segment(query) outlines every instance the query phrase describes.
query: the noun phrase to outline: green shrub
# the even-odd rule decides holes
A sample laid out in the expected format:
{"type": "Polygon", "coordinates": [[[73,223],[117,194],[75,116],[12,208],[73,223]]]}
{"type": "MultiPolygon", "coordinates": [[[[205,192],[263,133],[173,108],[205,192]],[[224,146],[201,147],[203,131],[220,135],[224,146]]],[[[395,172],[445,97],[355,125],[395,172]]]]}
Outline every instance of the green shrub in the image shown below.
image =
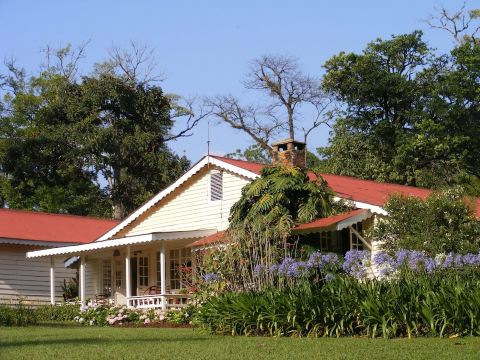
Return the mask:
{"type": "Polygon", "coordinates": [[[165,320],[172,323],[184,325],[182,324],[190,324],[195,318],[197,307],[190,305],[190,306],[176,310],[172,310],[165,313],[165,320]]]}
{"type": "Polygon", "coordinates": [[[433,193],[425,200],[410,196],[394,195],[388,200],[384,207],[390,216],[381,219],[368,236],[373,240],[383,241],[384,248],[389,251],[396,251],[403,249],[424,251],[431,255],[453,252],[463,254],[470,252],[478,253],[480,249],[480,224],[475,215],[474,202],[466,198],[461,188],[455,188],[433,193]]]}
{"type": "Polygon", "coordinates": [[[0,306],[0,326],[23,326],[32,325],[37,323],[37,319],[35,311],[31,308],[24,305],[21,303],[14,306],[0,306]]]}
{"type": "Polygon", "coordinates": [[[390,281],[368,281],[360,282],[349,276],[339,274],[329,282],[314,285],[307,282],[301,285],[279,289],[270,289],[260,292],[226,293],[210,299],[200,307],[196,315],[197,320],[213,333],[238,335],[305,336],[367,336],[372,337],[425,336],[480,335],[480,275],[478,269],[466,269],[461,271],[443,271],[432,274],[406,273],[401,277],[390,281]]]}
{"type": "Polygon", "coordinates": [[[70,304],[65,303],[60,305],[46,305],[38,307],[35,311],[37,316],[38,321],[72,321],[78,315],[80,304],[76,303],[70,304]]]}

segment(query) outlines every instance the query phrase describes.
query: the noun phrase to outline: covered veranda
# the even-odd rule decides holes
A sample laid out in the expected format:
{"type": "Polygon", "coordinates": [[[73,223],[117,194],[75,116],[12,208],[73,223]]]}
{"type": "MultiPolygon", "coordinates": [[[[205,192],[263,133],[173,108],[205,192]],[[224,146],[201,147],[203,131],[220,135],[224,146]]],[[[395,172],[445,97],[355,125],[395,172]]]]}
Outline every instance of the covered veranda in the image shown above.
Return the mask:
{"type": "Polygon", "coordinates": [[[26,258],[50,257],[50,283],[51,303],[55,305],[55,263],[70,258],[69,262],[78,264],[79,282],[79,298],[81,303],[85,304],[89,301],[93,302],[108,303],[138,308],[157,308],[161,309],[178,308],[188,305],[190,297],[194,265],[190,246],[194,241],[215,233],[216,229],[207,229],[203,230],[154,233],[109,240],[98,241],[88,244],[28,252],[26,258]]]}

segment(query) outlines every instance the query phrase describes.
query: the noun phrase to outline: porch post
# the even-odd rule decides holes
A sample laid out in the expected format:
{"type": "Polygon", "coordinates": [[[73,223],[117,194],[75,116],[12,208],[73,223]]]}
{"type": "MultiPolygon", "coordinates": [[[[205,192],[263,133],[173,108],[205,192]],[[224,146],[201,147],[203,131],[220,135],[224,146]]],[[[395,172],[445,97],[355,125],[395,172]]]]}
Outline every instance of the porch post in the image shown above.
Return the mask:
{"type": "Polygon", "coordinates": [[[129,306],[129,300],[131,296],[131,277],[130,270],[131,272],[130,265],[130,246],[127,246],[125,260],[125,282],[126,290],[127,306],[129,306]]]}
{"type": "Polygon", "coordinates": [[[348,227],[349,231],[349,237],[350,249],[348,250],[353,250],[353,240],[352,229],[351,225],[348,227]]]}
{"type": "Polygon", "coordinates": [[[50,259],[50,301],[52,305],[55,305],[55,261],[53,255],[50,259]]]}
{"type": "Polygon", "coordinates": [[[85,305],[86,300],[85,293],[85,265],[86,267],[85,259],[85,255],[82,254],[80,257],[80,275],[79,273],[80,281],[80,300],[82,305],[85,305]]]}
{"type": "MultiPolygon", "coordinates": [[[[163,240],[161,241],[160,250],[160,262],[161,282],[161,294],[164,295],[166,294],[166,271],[165,250],[165,241],[163,240]]],[[[167,306],[166,301],[166,297],[162,295],[162,309],[165,310],[167,306]]]]}

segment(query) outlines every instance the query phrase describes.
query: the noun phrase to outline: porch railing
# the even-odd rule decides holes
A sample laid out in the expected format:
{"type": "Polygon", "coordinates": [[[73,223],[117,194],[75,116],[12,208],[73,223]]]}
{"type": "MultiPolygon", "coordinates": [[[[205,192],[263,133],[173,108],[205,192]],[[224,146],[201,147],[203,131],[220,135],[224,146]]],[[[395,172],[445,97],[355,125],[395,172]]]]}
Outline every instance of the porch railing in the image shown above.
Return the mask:
{"type": "Polygon", "coordinates": [[[154,295],[134,296],[127,298],[127,304],[129,307],[140,308],[155,308],[159,309],[163,308],[163,304],[165,303],[165,309],[179,309],[188,305],[192,296],[188,294],[156,294],[154,295]]]}

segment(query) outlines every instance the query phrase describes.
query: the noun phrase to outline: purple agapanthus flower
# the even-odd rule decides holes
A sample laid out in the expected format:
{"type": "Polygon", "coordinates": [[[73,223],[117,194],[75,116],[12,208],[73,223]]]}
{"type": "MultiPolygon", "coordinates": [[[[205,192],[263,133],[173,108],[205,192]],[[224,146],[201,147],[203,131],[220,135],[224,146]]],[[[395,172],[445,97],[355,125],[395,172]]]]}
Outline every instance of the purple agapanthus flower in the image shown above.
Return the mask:
{"type": "Polygon", "coordinates": [[[204,279],[205,283],[213,283],[217,282],[221,280],[221,276],[219,274],[215,273],[208,273],[204,275],[204,279]]]}
{"type": "Polygon", "coordinates": [[[339,258],[337,254],[331,253],[324,254],[320,252],[313,252],[309,257],[306,263],[306,265],[308,268],[322,271],[326,269],[331,269],[339,266],[339,258]]]}
{"type": "Polygon", "coordinates": [[[266,269],[264,268],[266,267],[261,264],[257,264],[254,268],[253,273],[257,277],[262,275],[265,271],[266,269]]]}
{"type": "Polygon", "coordinates": [[[367,265],[369,260],[371,256],[369,251],[359,250],[351,250],[346,253],[345,257],[345,261],[342,267],[345,272],[357,278],[364,278],[367,273],[367,265]]]}

